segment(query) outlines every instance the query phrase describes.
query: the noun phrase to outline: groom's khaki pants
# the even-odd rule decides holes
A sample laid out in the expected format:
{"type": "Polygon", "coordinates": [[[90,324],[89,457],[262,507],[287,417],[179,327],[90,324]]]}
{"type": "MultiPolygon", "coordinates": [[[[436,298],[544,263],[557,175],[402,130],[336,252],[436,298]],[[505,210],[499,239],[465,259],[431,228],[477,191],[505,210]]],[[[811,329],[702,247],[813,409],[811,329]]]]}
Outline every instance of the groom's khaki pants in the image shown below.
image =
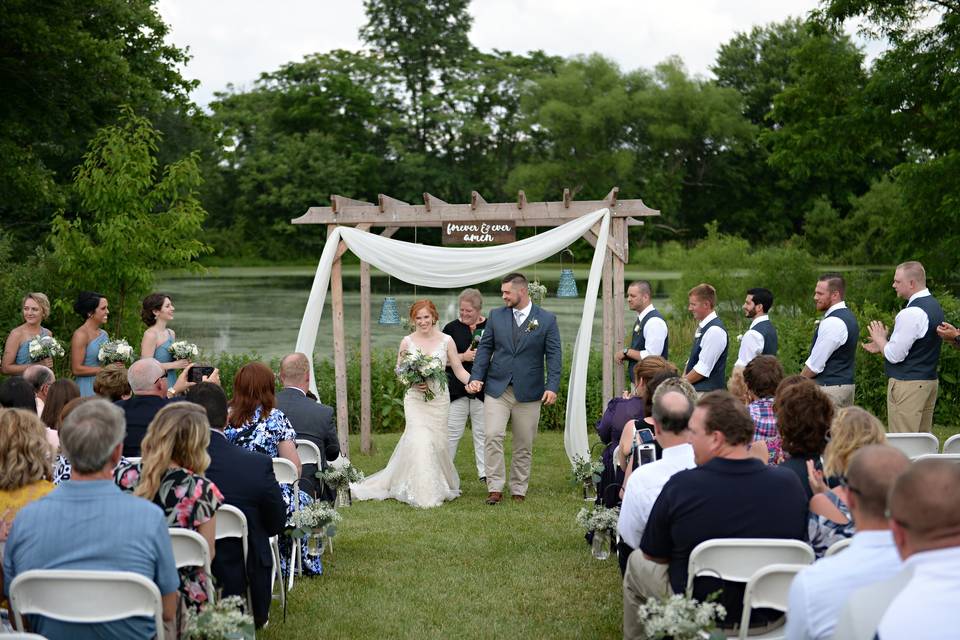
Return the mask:
{"type": "Polygon", "coordinates": [[[488,492],[502,492],[505,484],[505,467],[503,443],[507,422],[511,420],[513,436],[513,448],[510,475],[510,494],[525,496],[527,492],[532,456],[532,446],[538,427],[541,405],[540,401],[526,402],[517,402],[511,384],[500,397],[494,398],[488,395],[484,400],[485,444],[484,459],[488,492]]]}

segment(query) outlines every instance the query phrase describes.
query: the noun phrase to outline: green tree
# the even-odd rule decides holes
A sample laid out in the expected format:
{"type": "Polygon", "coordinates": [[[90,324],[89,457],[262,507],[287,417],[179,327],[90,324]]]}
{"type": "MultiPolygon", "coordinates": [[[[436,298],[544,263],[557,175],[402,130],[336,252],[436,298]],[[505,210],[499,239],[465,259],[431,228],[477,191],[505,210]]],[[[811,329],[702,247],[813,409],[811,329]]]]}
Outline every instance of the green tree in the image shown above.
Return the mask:
{"type": "MultiPolygon", "coordinates": [[[[200,181],[197,154],[193,154],[160,170],[156,156],[160,135],[145,118],[135,115],[130,107],[123,107],[118,123],[103,128],[95,136],[81,166],[76,169],[75,187],[82,211],[73,218],[59,212],[53,219],[51,240],[63,290],[71,294],[84,289],[100,291],[111,299],[113,334],[120,335],[136,326],[136,310],[142,297],[150,291],[156,270],[172,268],[200,268],[196,260],[208,248],[197,239],[205,214],[196,196],[200,181]]],[[[57,304],[63,311],[70,306],[62,297],[57,304]]]]}

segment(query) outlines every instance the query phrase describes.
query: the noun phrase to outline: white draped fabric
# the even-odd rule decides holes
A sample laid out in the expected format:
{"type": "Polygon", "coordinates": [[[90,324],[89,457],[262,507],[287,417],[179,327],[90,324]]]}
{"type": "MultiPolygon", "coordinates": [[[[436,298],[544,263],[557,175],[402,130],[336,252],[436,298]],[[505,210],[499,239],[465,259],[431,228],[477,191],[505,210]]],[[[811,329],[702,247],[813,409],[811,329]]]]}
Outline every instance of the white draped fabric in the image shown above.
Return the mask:
{"type": "MultiPolygon", "coordinates": [[[[386,238],[350,227],[336,227],[328,237],[321,256],[298,334],[296,350],[307,355],[311,361],[335,255],[340,240],[361,259],[394,277],[413,284],[435,288],[457,288],[488,281],[542,260],[561,251],[583,235],[599,221],[600,225],[596,250],[591,265],[580,324],[575,341],[566,402],[565,447],[568,457],[589,455],[585,399],[593,321],[609,231],[610,218],[608,209],[604,208],[538,235],[509,244],[482,248],[452,248],[421,245],[386,238]]],[[[311,387],[316,394],[316,386],[311,365],[311,387]]]]}

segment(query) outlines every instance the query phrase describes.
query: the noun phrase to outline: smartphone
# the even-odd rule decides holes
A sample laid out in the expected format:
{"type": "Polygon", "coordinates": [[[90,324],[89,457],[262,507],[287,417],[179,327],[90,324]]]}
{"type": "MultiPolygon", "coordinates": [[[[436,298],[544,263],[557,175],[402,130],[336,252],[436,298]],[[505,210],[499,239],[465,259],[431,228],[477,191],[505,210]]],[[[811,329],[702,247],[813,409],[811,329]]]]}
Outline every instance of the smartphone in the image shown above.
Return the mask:
{"type": "Polygon", "coordinates": [[[643,444],[638,447],[639,459],[639,464],[642,465],[654,462],[656,458],[655,446],[652,444],[643,444]]]}
{"type": "Polygon", "coordinates": [[[214,366],[202,365],[195,365],[188,371],[187,380],[189,382],[198,383],[203,381],[203,378],[212,374],[214,370],[214,366]]]}
{"type": "Polygon", "coordinates": [[[651,429],[647,428],[639,429],[638,428],[637,432],[639,439],[642,444],[653,444],[655,440],[655,437],[651,429]]]}

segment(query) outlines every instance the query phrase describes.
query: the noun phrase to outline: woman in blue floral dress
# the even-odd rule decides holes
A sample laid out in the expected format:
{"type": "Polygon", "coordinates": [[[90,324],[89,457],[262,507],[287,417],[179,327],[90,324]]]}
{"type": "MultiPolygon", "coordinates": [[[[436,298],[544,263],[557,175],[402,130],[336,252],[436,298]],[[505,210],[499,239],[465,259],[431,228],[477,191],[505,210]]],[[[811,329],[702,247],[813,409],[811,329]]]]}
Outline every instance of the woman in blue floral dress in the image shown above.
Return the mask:
{"type": "MultiPolygon", "coordinates": [[[[273,371],[263,363],[252,362],[239,369],[235,376],[229,418],[224,433],[228,441],[251,451],[268,455],[272,458],[281,457],[291,461],[297,469],[297,476],[301,474],[301,462],[296,450],[296,433],[287,417],[276,407],[275,388],[275,377],[273,371]]],[[[307,575],[322,575],[322,564],[319,556],[308,556],[306,540],[301,546],[301,555],[303,570],[307,575]]],[[[286,574],[291,542],[287,536],[279,536],[282,571],[286,574]]],[[[281,483],[280,487],[288,508],[288,518],[293,512],[293,485],[281,483]]],[[[298,491],[300,507],[313,503],[312,499],[305,491],[298,491]]]]}
{"type": "MultiPolygon", "coordinates": [[[[170,528],[183,528],[198,532],[206,539],[212,561],[215,551],[215,517],[217,508],[224,502],[223,495],[213,483],[202,475],[209,465],[210,459],[206,450],[209,443],[209,423],[204,409],[192,403],[178,402],[162,408],[150,424],[142,445],[142,462],[118,466],[114,473],[115,481],[120,488],[152,501],[163,509],[170,528]]],[[[181,604],[198,609],[207,602],[207,586],[212,577],[196,566],[179,568],[181,604]]]]}

